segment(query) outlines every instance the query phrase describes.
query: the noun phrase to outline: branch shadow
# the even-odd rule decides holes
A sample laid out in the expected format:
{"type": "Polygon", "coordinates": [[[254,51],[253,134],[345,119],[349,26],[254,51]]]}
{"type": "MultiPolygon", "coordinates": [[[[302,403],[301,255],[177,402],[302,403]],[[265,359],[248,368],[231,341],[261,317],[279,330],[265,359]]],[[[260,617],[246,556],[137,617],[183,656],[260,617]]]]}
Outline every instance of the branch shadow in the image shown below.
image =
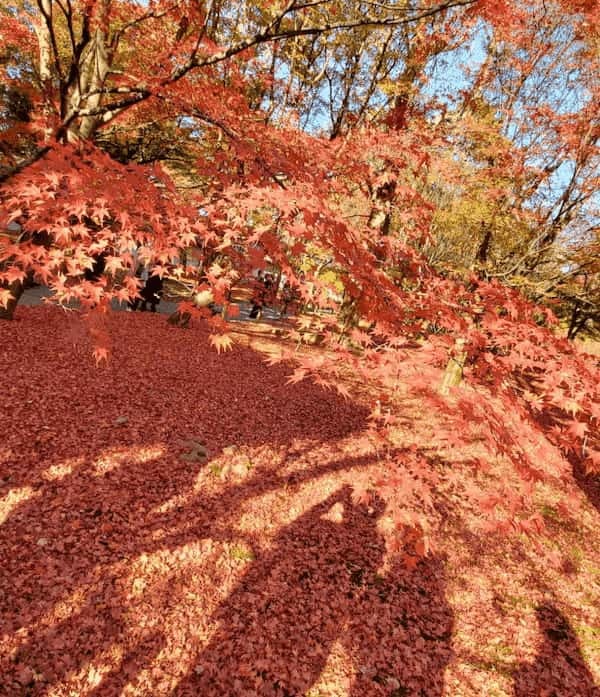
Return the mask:
{"type": "MultiPolygon", "coordinates": [[[[422,561],[414,572],[396,566],[380,571],[385,547],[376,527],[381,505],[370,512],[353,504],[346,487],[281,530],[268,549],[236,526],[236,515],[245,501],[276,490],[296,492],[306,483],[332,473],[344,474],[370,464],[372,457],[336,454],[327,462],[309,451],[366,429],[368,410],[309,383],[285,385],[287,366],[269,367],[249,348],[219,357],[207,347],[206,331],[178,332],[175,354],[162,345],[173,340],[172,329],[156,328],[138,346],[129,330],[148,328],[147,318],[127,317],[114,330],[114,366],[98,370],[86,363],[60,332],[61,324],[49,319],[44,359],[35,361],[39,328],[22,323],[24,351],[13,364],[0,362],[18,397],[28,391],[36,398],[30,406],[16,401],[0,414],[0,426],[19,431],[10,443],[21,451],[8,461],[4,489],[24,488],[27,497],[10,506],[0,526],[0,624],[3,630],[0,658],[0,695],[36,697],[66,690],[101,697],[120,694],[126,688],[161,696],[195,689],[196,679],[209,680],[211,672],[177,676],[175,686],[162,676],[148,688],[148,670],[170,646],[162,618],[172,612],[180,583],[189,593],[206,594],[192,574],[180,579],[176,566],[163,570],[159,584],[132,594],[131,565],[143,556],[178,551],[207,539],[225,544],[242,539],[257,554],[245,576],[214,612],[215,637],[196,644],[202,652],[195,666],[216,661],[218,636],[237,645],[237,635],[246,636],[248,659],[241,667],[243,681],[258,679],[275,694],[303,694],[316,684],[325,668],[346,679],[350,695],[441,695],[444,669],[451,657],[452,613],[445,600],[443,562],[436,557],[422,561]],[[193,489],[197,479],[211,464],[181,460],[174,451],[178,439],[192,433],[205,439],[212,459],[231,446],[274,449],[281,460],[258,464],[243,481],[230,483],[218,492],[193,489]],[[104,470],[97,465],[108,449],[147,449],[139,460],[128,456],[104,470]],[[261,626],[248,620],[262,612],[272,630],[270,653],[262,654],[261,626]],[[47,473],[73,457],[78,465],[49,478],[47,473]],[[277,469],[300,458],[304,469],[287,473],[277,469]],[[336,505],[344,510],[339,520],[330,519],[336,505]],[[182,505],[170,505],[182,492],[188,496],[182,505]],[[155,346],[150,359],[144,354],[151,339],[155,346]],[[118,427],[114,420],[125,414],[128,422],[118,427]],[[284,659],[293,673],[279,672],[284,659]],[[289,636],[295,626],[297,639],[290,645],[289,636]],[[254,676],[252,661],[263,667],[254,676]]],[[[221,651],[221,661],[237,670],[236,655],[221,651]]]]}
{"type": "MultiPolygon", "coordinates": [[[[249,480],[229,486],[222,494],[200,493],[189,498],[186,504],[164,512],[152,508],[163,502],[177,489],[168,486],[166,474],[152,462],[139,462],[95,478],[84,468],[61,481],[47,484],[42,500],[26,501],[16,508],[0,528],[0,549],[6,561],[0,569],[0,607],[4,631],[20,638],[19,647],[0,662],[0,669],[14,690],[20,684],[28,695],[44,694],[48,688],[93,665],[98,653],[113,646],[128,654],[109,675],[101,678],[100,686],[130,683],[159,652],[165,637],[152,625],[139,636],[131,636],[129,612],[135,613],[142,600],[133,598],[128,582],[131,561],[160,551],[175,551],[203,540],[228,543],[243,539],[251,549],[260,550],[260,542],[236,529],[236,515],[245,501],[285,487],[291,494],[307,482],[331,473],[346,473],[369,464],[370,458],[365,456],[325,462],[289,476],[257,471],[249,480]]],[[[172,587],[143,594],[143,602],[168,612],[172,604],[172,587]]],[[[361,529],[347,528],[347,542],[361,540],[361,529]]]]}
{"type": "Polygon", "coordinates": [[[545,604],[537,607],[536,614],[543,640],[534,663],[523,663],[514,676],[514,697],[541,697],[545,695],[552,697],[600,697],[600,691],[583,659],[578,640],[571,626],[561,612],[553,604],[545,604]]]}
{"type": "Polygon", "coordinates": [[[451,657],[452,613],[444,597],[443,567],[439,559],[424,560],[412,573],[399,565],[382,572],[385,547],[376,525],[383,507],[377,500],[371,510],[352,504],[349,487],[343,487],[304,514],[280,532],[270,549],[256,560],[212,618],[219,626],[187,675],[172,692],[173,697],[224,695],[257,695],[285,697],[319,694],[319,681],[329,679],[346,686],[352,697],[375,695],[416,695],[436,697],[442,694],[444,669],[451,657]]]}
{"type": "Polygon", "coordinates": [[[212,457],[229,445],[285,447],[303,439],[319,442],[334,441],[366,428],[368,409],[307,381],[297,384],[287,384],[291,366],[282,364],[269,366],[255,350],[241,345],[219,356],[209,342],[209,330],[200,325],[185,331],[168,327],[161,319],[122,313],[108,321],[113,347],[110,363],[96,367],[91,357],[91,346],[81,323],[53,308],[29,308],[20,325],[0,324],[0,336],[4,350],[0,355],[0,371],[7,384],[0,413],[0,432],[7,434],[0,448],[0,485],[10,488],[43,485],[41,474],[56,462],[57,452],[62,460],[96,456],[104,449],[162,443],[173,449],[178,439],[192,436],[204,440],[212,457]]]}
{"type": "MultiPolygon", "coordinates": [[[[128,636],[127,608],[131,605],[130,591],[123,586],[129,560],[164,549],[172,550],[207,535],[221,541],[241,538],[223,518],[224,511],[253,496],[290,482],[289,477],[279,476],[268,463],[252,472],[244,482],[232,485],[230,496],[193,496],[190,504],[160,512],[177,495],[190,492],[205,463],[182,460],[177,452],[177,440],[192,434],[205,440],[211,457],[218,457],[227,446],[266,448],[297,458],[306,449],[338,440],[366,428],[367,409],[311,384],[285,385],[288,366],[268,367],[253,350],[242,347],[220,358],[208,345],[206,330],[178,332],[157,323],[145,337],[151,320],[128,315],[113,326],[114,362],[109,368],[96,369],[65,336],[61,313],[38,307],[30,319],[26,314],[18,329],[1,326],[6,347],[21,344],[20,355],[0,354],[0,367],[12,387],[0,416],[0,429],[10,435],[12,454],[0,453],[0,503],[9,506],[0,512],[0,624],[7,640],[0,653],[0,694],[43,695],[62,681],[94,668],[94,656],[121,644],[117,669],[99,675],[99,694],[118,694],[117,685],[135,675],[161,648],[164,638],[160,630],[152,627],[141,636],[128,636]],[[127,453],[113,466],[99,469],[98,460],[113,449],[127,453]],[[149,451],[137,460],[126,454],[137,449],[149,451]],[[114,423],[123,413],[128,418],[122,426],[114,423]],[[11,502],[13,492],[23,493],[23,499],[11,502]],[[64,463],[73,460],[77,463],[65,470],[64,463]],[[47,340],[40,350],[41,332],[47,340]]],[[[301,480],[354,465],[353,461],[315,465],[300,476],[301,480]]]]}

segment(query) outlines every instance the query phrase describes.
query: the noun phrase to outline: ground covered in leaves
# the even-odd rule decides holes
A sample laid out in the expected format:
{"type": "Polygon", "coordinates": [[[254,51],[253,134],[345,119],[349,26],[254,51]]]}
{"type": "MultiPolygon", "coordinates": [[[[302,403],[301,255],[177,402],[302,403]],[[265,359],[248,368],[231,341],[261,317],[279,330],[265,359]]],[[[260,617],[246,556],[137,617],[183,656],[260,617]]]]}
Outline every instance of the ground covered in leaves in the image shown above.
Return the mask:
{"type": "MultiPolygon", "coordinates": [[[[157,316],[118,313],[108,320],[113,349],[110,363],[94,366],[88,332],[75,315],[44,307],[19,309],[16,322],[0,324],[0,373],[2,377],[0,464],[0,694],[49,696],[332,696],[600,696],[600,503],[597,482],[576,472],[570,487],[579,507],[576,523],[562,522],[551,503],[556,492],[547,491],[537,504],[552,535],[539,541],[486,537],[477,526],[477,512],[446,499],[447,525],[432,554],[411,570],[399,564],[386,543],[386,512],[376,498],[368,506],[357,501],[351,484],[378,464],[359,437],[367,425],[369,406],[364,399],[346,400],[311,383],[285,384],[290,365],[268,366],[250,340],[219,356],[210,346],[205,328],[173,329],[157,316]]],[[[435,448],[436,461],[458,478],[476,443],[465,436],[464,448],[443,415],[421,409],[406,387],[406,430],[398,440],[413,451],[448,430],[452,449],[435,448]]]]}

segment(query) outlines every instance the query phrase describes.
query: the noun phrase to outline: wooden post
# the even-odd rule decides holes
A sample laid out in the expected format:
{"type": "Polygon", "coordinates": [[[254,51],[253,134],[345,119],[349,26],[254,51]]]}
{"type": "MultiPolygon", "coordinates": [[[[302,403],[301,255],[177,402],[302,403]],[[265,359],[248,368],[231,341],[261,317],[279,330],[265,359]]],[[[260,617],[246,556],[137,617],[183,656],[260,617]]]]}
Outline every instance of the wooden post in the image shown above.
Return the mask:
{"type": "Polygon", "coordinates": [[[448,395],[451,388],[461,384],[463,376],[463,370],[467,354],[465,348],[466,340],[460,337],[456,339],[452,354],[446,366],[439,389],[440,394],[444,395],[448,395]]]}

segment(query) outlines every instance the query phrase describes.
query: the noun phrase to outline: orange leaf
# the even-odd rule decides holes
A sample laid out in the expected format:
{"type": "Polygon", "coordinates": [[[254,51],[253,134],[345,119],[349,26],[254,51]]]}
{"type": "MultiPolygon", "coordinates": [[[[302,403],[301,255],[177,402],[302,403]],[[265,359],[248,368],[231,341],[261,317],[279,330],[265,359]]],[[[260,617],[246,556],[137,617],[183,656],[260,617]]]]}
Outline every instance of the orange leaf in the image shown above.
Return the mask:
{"type": "Polygon", "coordinates": [[[226,334],[217,335],[213,334],[209,336],[210,343],[216,348],[218,353],[224,352],[231,349],[233,345],[233,340],[230,335],[226,334]]]}

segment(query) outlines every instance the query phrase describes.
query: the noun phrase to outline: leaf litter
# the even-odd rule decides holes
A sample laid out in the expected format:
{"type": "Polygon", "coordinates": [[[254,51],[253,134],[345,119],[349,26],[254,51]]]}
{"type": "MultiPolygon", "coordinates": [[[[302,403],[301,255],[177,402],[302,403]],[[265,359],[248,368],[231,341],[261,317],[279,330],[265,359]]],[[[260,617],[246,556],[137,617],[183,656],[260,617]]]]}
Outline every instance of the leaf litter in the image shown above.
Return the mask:
{"type": "Polygon", "coordinates": [[[20,308],[17,322],[1,324],[0,368],[3,376],[2,443],[0,450],[0,695],[77,695],[305,695],[309,697],[375,695],[597,695],[600,682],[600,552],[597,540],[599,509],[574,480],[571,493],[581,506],[574,523],[564,523],[551,505],[556,492],[548,485],[540,510],[553,535],[540,541],[482,534],[460,493],[465,461],[476,454],[476,439],[464,438],[463,449],[452,422],[407,400],[407,428],[398,439],[406,449],[433,437],[451,446],[436,451],[453,462],[445,477],[453,494],[444,500],[445,533],[428,555],[409,568],[387,543],[388,511],[380,499],[361,493],[361,483],[379,476],[377,459],[364,444],[370,406],[326,392],[308,380],[286,385],[290,365],[269,365],[251,348],[239,345],[217,356],[208,330],[199,325],[183,333],[146,314],[109,317],[113,350],[109,360],[96,366],[87,336],[76,319],[51,308],[20,308]]]}

